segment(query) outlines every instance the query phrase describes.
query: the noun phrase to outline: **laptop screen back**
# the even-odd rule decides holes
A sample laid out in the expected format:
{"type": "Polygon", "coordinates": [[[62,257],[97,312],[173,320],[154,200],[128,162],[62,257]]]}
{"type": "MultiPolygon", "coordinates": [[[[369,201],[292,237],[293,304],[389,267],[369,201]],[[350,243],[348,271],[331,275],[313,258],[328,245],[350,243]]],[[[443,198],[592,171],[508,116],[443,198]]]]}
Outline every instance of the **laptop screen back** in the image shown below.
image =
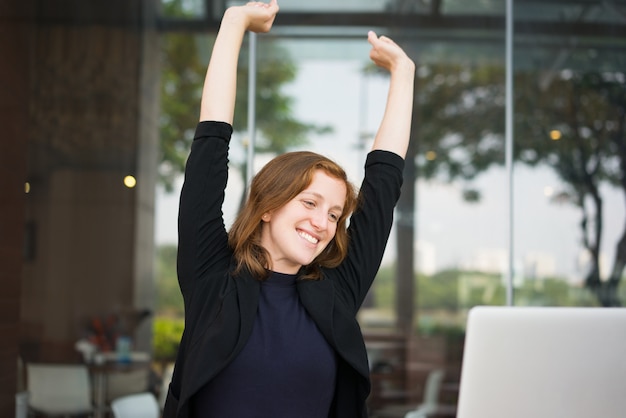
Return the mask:
{"type": "Polygon", "coordinates": [[[626,308],[494,307],[474,307],[468,315],[460,388],[457,418],[553,418],[558,417],[579,418],[600,417],[605,418],[626,417],[626,308]]]}

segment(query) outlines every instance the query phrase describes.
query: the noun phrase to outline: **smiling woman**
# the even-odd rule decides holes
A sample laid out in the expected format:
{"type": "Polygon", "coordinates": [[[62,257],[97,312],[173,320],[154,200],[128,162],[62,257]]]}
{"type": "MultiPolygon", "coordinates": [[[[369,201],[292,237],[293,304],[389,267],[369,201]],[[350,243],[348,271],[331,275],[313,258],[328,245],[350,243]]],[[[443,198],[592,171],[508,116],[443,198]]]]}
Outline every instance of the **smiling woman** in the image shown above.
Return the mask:
{"type": "MultiPolygon", "coordinates": [[[[269,268],[274,271],[291,274],[295,274],[303,266],[308,266],[317,258],[317,263],[321,266],[335,267],[345,256],[346,247],[339,245],[329,245],[335,237],[338,230],[343,242],[347,240],[345,232],[345,216],[341,217],[346,199],[347,183],[344,179],[337,179],[318,169],[308,187],[293,199],[274,211],[264,214],[262,218],[261,245],[269,254],[269,268]],[[326,249],[327,260],[322,257],[318,257],[326,249]],[[338,229],[337,223],[340,219],[342,224],[338,229]]],[[[346,212],[351,214],[355,195],[350,197],[350,209],[346,212]]]]}
{"type": "Polygon", "coordinates": [[[229,232],[225,228],[222,208],[228,175],[228,146],[232,134],[238,57],[245,31],[268,32],[279,9],[275,0],[268,3],[255,2],[229,8],[224,15],[212,53],[204,85],[199,121],[187,163],[179,210],[178,278],[185,304],[186,322],[164,410],[164,418],[177,417],[232,416],[287,418],[367,417],[366,400],[370,388],[368,360],[356,315],[378,271],[392,224],[395,205],[399,197],[411,120],[415,66],[400,47],[391,40],[369,31],[370,59],[391,74],[387,103],[381,124],[365,164],[365,174],[358,197],[344,170],[329,158],[307,151],[282,154],[266,164],[252,180],[248,199],[229,232]]]}
{"type": "Polygon", "coordinates": [[[348,181],[344,170],[330,159],[311,152],[295,152],[281,155],[264,166],[252,181],[249,198],[241,213],[235,221],[229,233],[229,244],[233,249],[237,258],[237,273],[245,267],[260,278],[266,278],[269,274],[267,268],[285,273],[295,274],[302,266],[310,266],[309,271],[304,275],[308,278],[320,278],[319,267],[336,267],[346,256],[348,239],[345,225],[356,204],[356,194],[354,188],[348,181]],[[298,201],[299,206],[308,206],[303,222],[325,208],[326,216],[336,216],[338,220],[331,226],[332,232],[326,227],[322,231],[317,223],[303,226],[294,224],[290,227],[280,221],[290,203],[298,201]],[[296,249],[293,242],[281,244],[290,236],[299,232],[304,232],[319,239],[324,238],[316,247],[312,257],[300,260],[301,256],[295,256],[298,261],[285,259],[286,251],[290,252],[296,249]],[[290,265],[287,271],[275,270],[280,267],[274,264],[279,261],[290,265]],[[307,193],[310,199],[303,199],[303,193],[307,193]],[[290,228],[291,234],[280,228],[290,228]],[[317,257],[315,265],[310,263],[317,257]]]}

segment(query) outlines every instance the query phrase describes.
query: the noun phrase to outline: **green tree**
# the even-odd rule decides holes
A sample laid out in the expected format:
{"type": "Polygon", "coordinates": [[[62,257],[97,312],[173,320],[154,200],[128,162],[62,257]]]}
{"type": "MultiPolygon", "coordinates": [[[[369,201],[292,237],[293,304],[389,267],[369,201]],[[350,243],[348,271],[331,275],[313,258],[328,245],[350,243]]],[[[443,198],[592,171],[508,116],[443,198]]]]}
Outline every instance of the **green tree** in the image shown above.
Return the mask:
{"type": "MultiPolygon", "coordinates": [[[[626,196],[626,74],[622,71],[561,71],[550,78],[540,77],[539,71],[517,71],[515,78],[515,114],[514,157],[516,161],[530,165],[544,165],[552,169],[564,183],[564,188],[555,200],[574,204],[581,212],[580,229],[584,248],[588,251],[591,261],[585,284],[603,306],[620,306],[621,302],[617,292],[626,264],[626,226],[616,244],[616,255],[608,277],[601,277],[599,265],[603,227],[603,199],[601,191],[603,185],[619,189],[626,196]]],[[[415,119],[420,121],[418,132],[419,150],[417,161],[419,175],[423,178],[467,181],[463,194],[467,201],[479,201],[480,192],[471,188],[471,180],[491,166],[504,164],[504,69],[499,65],[472,66],[457,64],[426,64],[419,67],[415,119]]]]}
{"type": "Polygon", "coordinates": [[[164,364],[168,362],[174,361],[184,329],[184,320],[181,318],[175,318],[160,316],[155,319],[153,325],[153,332],[154,336],[153,341],[154,359],[164,364]]]}
{"type": "Polygon", "coordinates": [[[612,268],[607,277],[601,277],[600,268],[601,245],[604,228],[602,185],[619,189],[626,199],[626,76],[625,72],[593,71],[578,72],[572,71],[563,71],[550,78],[548,82],[539,83],[533,73],[517,79],[524,92],[519,101],[520,111],[527,117],[519,119],[516,146],[516,153],[521,161],[529,165],[545,164],[551,167],[564,184],[564,189],[555,195],[555,201],[572,204],[581,211],[580,231],[583,245],[590,256],[590,263],[585,282],[586,287],[594,294],[602,306],[621,306],[621,301],[617,292],[626,264],[626,224],[616,245],[616,252],[612,268]],[[540,105],[531,106],[533,102],[540,105]]]}
{"type": "MultiPolygon", "coordinates": [[[[468,65],[464,63],[446,64],[438,63],[419,66],[416,99],[417,118],[420,122],[418,130],[418,175],[426,179],[437,178],[449,181],[458,179],[470,181],[493,165],[500,165],[504,163],[504,72],[501,66],[496,64],[479,66],[468,65]]],[[[471,189],[468,182],[463,196],[469,201],[477,201],[480,197],[478,191],[471,189]]]]}
{"type": "Polygon", "coordinates": [[[156,264],[155,268],[156,276],[156,313],[153,323],[153,338],[152,345],[155,359],[163,364],[174,360],[184,327],[184,307],[182,295],[178,286],[176,271],[177,245],[158,245],[156,252],[156,264]]]}
{"type": "MultiPolygon", "coordinates": [[[[195,36],[190,33],[173,32],[162,35],[162,72],[160,132],[160,158],[158,171],[160,184],[170,191],[176,178],[182,173],[198,118],[202,87],[213,38],[195,36]]],[[[290,148],[305,144],[310,133],[322,134],[330,132],[331,128],[297,120],[292,113],[293,99],[282,92],[281,87],[295,80],[297,69],[289,53],[271,38],[258,43],[256,81],[256,123],[259,139],[255,145],[256,152],[283,153],[290,148]]],[[[233,124],[235,132],[245,132],[247,128],[248,98],[248,56],[244,46],[240,59],[235,117],[233,124]]],[[[164,3],[164,15],[172,17],[186,17],[184,0],[173,0],[164,3]]],[[[245,177],[245,159],[232,162],[245,177]]]]}

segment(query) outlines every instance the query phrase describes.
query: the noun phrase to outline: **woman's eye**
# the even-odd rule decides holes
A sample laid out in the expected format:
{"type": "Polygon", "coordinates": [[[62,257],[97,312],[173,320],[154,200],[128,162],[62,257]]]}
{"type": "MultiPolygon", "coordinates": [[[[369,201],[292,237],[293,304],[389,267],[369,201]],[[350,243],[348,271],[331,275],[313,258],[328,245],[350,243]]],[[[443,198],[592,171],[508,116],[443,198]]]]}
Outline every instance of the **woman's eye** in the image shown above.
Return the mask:
{"type": "Polygon", "coordinates": [[[329,219],[333,222],[338,222],[339,218],[339,216],[333,213],[330,213],[329,215],[329,219]]]}
{"type": "Polygon", "coordinates": [[[315,207],[315,203],[311,201],[305,201],[307,200],[303,201],[303,204],[308,207],[311,208],[315,207]]]}

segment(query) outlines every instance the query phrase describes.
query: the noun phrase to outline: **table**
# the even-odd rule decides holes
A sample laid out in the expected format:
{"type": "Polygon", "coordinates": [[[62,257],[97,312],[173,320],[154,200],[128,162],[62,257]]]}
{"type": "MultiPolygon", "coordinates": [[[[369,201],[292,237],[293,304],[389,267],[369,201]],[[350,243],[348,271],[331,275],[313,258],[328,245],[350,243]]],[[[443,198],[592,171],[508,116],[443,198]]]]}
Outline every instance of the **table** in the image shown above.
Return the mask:
{"type": "Polygon", "coordinates": [[[151,363],[149,354],[142,352],[132,352],[130,357],[131,361],[127,363],[118,362],[116,353],[99,353],[93,363],[88,366],[93,379],[95,412],[95,418],[105,418],[107,409],[108,381],[111,375],[114,375],[139,371],[146,371],[146,381],[145,388],[138,388],[135,392],[140,391],[144,391],[148,389],[148,380],[151,363]]]}

